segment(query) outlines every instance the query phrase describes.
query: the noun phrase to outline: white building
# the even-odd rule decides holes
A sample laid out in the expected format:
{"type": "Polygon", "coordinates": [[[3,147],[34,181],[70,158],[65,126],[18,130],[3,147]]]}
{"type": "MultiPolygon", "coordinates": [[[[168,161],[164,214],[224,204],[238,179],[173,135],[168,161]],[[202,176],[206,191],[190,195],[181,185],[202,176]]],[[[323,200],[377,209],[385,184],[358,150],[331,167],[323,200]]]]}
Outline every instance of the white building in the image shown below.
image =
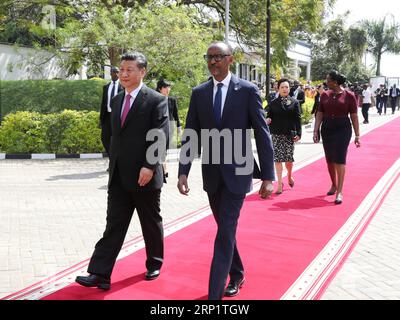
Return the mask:
{"type": "MultiPolygon", "coordinates": [[[[304,78],[307,80],[311,80],[311,76],[312,46],[304,41],[296,40],[295,44],[286,51],[287,55],[290,60],[289,68],[290,70],[290,75],[295,79],[304,78]]],[[[249,81],[256,82],[261,86],[265,86],[266,73],[261,62],[264,59],[258,54],[253,52],[248,48],[242,45],[240,47],[244,50],[244,54],[243,61],[236,63],[235,70],[236,75],[241,78],[249,81]]],[[[232,37],[230,43],[234,49],[240,46],[232,37]]],[[[282,76],[287,76],[289,75],[282,74],[282,76]]]]}
{"type": "MultiPolygon", "coordinates": [[[[0,80],[27,80],[50,79],[67,79],[66,70],[62,68],[59,58],[44,50],[38,50],[31,47],[23,46],[16,46],[9,44],[4,44],[0,43],[0,80]]],[[[86,79],[86,68],[82,67],[78,75],[67,78],[69,79],[86,79]]]]}

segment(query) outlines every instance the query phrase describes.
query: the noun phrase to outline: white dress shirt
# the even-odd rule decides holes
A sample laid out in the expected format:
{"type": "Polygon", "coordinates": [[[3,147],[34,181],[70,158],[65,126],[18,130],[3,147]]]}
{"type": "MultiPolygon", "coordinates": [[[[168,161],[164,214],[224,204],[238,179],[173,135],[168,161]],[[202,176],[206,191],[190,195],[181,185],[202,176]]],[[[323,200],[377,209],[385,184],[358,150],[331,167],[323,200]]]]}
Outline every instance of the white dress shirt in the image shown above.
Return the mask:
{"type": "Polygon", "coordinates": [[[362,94],[363,98],[363,104],[371,104],[372,100],[371,102],[371,97],[372,95],[370,90],[368,89],[364,90],[363,90],[362,94]]]}
{"type": "Polygon", "coordinates": [[[124,108],[125,108],[126,96],[129,94],[131,97],[130,101],[130,105],[129,108],[131,108],[139,92],[143,86],[143,82],[141,82],[139,86],[131,92],[129,93],[126,89],[125,92],[125,96],[121,110],[121,115],[119,116],[122,116],[124,108]]]}
{"type": "Polygon", "coordinates": [[[107,99],[107,111],[110,112],[111,112],[110,101],[111,103],[111,97],[113,97],[118,94],[119,80],[118,78],[115,82],[111,82],[108,88],[107,99]],[[113,95],[111,91],[113,90],[114,89],[113,95]],[[113,86],[114,84],[114,88],[113,86]]]}
{"type": "Polygon", "coordinates": [[[213,80],[214,84],[213,93],[213,105],[214,103],[215,97],[218,89],[217,85],[220,83],[224,84],[223,85],[221,89],[221,116],[222,118],[223,110],[227,94],[228,89],[231,79],[232,75],[231,72],[229,72],[225,79],[220,82],[218,82],[214,77],[213,80]]]}

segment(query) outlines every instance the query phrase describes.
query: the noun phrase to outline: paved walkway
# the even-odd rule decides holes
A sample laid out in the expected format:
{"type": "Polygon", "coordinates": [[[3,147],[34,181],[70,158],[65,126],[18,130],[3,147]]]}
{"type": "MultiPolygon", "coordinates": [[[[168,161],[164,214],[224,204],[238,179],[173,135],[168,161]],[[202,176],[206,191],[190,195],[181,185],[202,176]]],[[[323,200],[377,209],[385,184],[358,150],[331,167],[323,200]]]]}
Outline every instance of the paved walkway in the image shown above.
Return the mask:
{"type": "MultiPolygon", "coordinates": [[[[95,244],[104,231],[106,206],[107,159],[59,159],[55,160],[0,160],[0,298],[46,278],[90,257],[95,244]]],[[[398,211],[398,201],[400,197],[400,186],[398,181],[341,270],[326,291],[321,299],[400,299],[400,218],[398,211]]],[[[186,197],[180,195],[176,188],[177,163],[172,161],[168,164],[170,175],[169,182],[164,188],[162,194],[162,212],[165,224],[208,204],[206,195],[202,190],[200,162],[195,162],[189,177],[190,196],[186,197]]],[[[322,153],[322,144],[312,144],[311,129],[305,129],[302,142],[296,145],[295,158],[297,162],[322,153]]],[[[398,116],[389,115],[380,117],[372,112],[370,125],[361,125],[361,131],[366,132],[372,128],[398,116]]],[[[126,239],[130,239],[140,234],[140,226],[135,214],[126,239]]]]}

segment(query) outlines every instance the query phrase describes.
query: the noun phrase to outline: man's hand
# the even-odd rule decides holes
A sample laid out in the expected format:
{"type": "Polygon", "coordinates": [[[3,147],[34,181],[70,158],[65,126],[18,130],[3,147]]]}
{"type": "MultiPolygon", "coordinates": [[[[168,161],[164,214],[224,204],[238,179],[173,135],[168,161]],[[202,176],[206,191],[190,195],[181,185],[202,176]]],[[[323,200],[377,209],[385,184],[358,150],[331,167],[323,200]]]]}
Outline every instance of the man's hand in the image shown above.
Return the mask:
{"type": "Polygon", "coordinates": [[[179,177],[177,186],[180,193],[184,195],[188,195],[190,189],[188,188],[187,177],[186,175],[180,175],[179,177]]]}
{"type": "Polygon", "coordinates": [[[148,168],[142,167],[140,171],[139,176],[138,182],[139,186],[143,187],[149,183],[152,178],[154,173],[153,170],[152,170],[148,168]]]}
{"type": "Polygon", "coordinates": [[[259,190],[260,197],[263,199],[266,199],[270,197],[274,189],[272,183],[272,181],[268,180],[263,180],[259,190]]]}

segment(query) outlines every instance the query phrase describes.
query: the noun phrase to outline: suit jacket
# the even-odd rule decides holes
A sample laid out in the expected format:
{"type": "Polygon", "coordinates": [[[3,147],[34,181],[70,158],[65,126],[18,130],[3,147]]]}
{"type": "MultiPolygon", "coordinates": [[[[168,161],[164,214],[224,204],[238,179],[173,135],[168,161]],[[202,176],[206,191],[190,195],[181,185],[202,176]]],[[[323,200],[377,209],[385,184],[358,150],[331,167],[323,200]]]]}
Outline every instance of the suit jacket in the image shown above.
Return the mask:
{"type": "Polygon", "coordinates": [[[268,109],[267,118],[270,118],[272,121],[269,127],[272,134],[281,134],[291,136],[293,130],[300,138],[302,133],[301,120],[301,114],[300,105],[298,100],[292,97],[288,97],[287,104],[283,105],[281,96],[272,101],[268,109]]]}
{"type": "MultiPolygon", "coordinates": [[[[111,104],[112,111],[111,116],[111,127],[110,166],[109,185],[111,182],[117,165],[122,184],[127,190],[138,191],[143,191],[156,190],[162,187],[164,179],[163,170],[160,162],[165,154],[157,153],[158,161],[154,163],[149,162],[146,156],[147,149],[155,142],[151,141],[146,141],[146,136],[149,130],[154,129],[159,129],[167,138],[168,134],[168,115],[167,98],[155,91],[143,85],[132,105],[126,119],[123,127],[121,129],[121,111],[125,95],[125,91],[121,91],[118,95],[113,98],[111,104]],[[138,184],[139,173],[142,167],[151,168],[154,172],[152,180],[144,187],[140,187],[138,184]]],[[[163,145],[165,149],[165,140],[163,145]]]]}
{"type": "MultiPolygon", "coordinates": [[[[298,88],[298,92],[297,97],[295,97],[299,102],[300,104],[300,108],[301,106],[301,105],[305,103],[305,93],[302,89],[298,88]]],[[[293,97],[294,97],[294,94],[296,90],[293,89],[293,87],[290,91],[290,96],[293,97]]]]}
{"type": "MultiPolygon", "coordinates": [[[[109,113],[107,109],[108,94],[109,86],[112,85],[112,82],[109,83],[103,86],[103,91],[101,104],[100,111],[100,123],[103,125],[106,118],[109,113]]],[[[124,90],[120,83],[118,83],[118,92],[124,90]]],[[[110,107],[111,105],[111,100],[110,102],[110,107]]]]}
{"type": "MultiPolygon", "coordinates": [[[[395,93],[396,91],[396,97],[400,96],[400,89],[399,88],[395,88],[396,89],[395,93]]],[[[390,97],[392,97],[393,90],[394,88],[390,88],[389,98],[390,97]]]]}
{"type": "Polygon", "coordinates": [[[177,127],[181,127],[180,119],[179,119],[177,102],[176,98],[172,97],[168,97],[168,103],[169,117],[169,121],[176,121],[176,123],[177,127]]]}
{"type": "MultiPolygon", "coordinates": [[[[202,141],[200,129],[216,129],[221,130],[226,129],[233,135],[234,129],[242,129],[239,144],[248,161],[254,162],[251,145],[251,137],[246,134],[246,129],[254,129],[255,136],[261,172],[259,172],[259,177],[264,180],[274,180],[273,148],[268,127],[266,123],[260,95],[256,85],[232,75],[228,89],[221,121],[221,127],[217,129],[213,111],[213,90],[214,84],[212,79],[193,89],[186,121],[185,132],[188,128],[196,131],[200,143],[196,146],[196,142],[186,138],[184,131],[181,152],[181,160],[179,166],[179,175],[183,174],[188,176],[192,162],[185,164],[181,162],[185,151],[184,144],[189,143],[192,148],[203,146],[211,141],[202,141]],[[250,146],[250,151],[246,152],[245,145],[250,146]]],[[[220,164],[211,164],[212,152],[208,154],[203,153],[202,173],[203,177],[203,189],[210,193],[215,193],[222,179],[229,191],[236,194],[244,194],[250,191],[252,187],[252,172],[245,175],[238,175],[235,169],[246,166],[235,161],[235,156],[231,154],[232,163],[225,163],[224,158],[224,151],[229,139],[221,139],[220,164]],[[209,164],[203,163],[208,161],[209,164]]],[[[230,152],[234,153],[233,143],[235,139],[233,139],[230,152]]]]}

